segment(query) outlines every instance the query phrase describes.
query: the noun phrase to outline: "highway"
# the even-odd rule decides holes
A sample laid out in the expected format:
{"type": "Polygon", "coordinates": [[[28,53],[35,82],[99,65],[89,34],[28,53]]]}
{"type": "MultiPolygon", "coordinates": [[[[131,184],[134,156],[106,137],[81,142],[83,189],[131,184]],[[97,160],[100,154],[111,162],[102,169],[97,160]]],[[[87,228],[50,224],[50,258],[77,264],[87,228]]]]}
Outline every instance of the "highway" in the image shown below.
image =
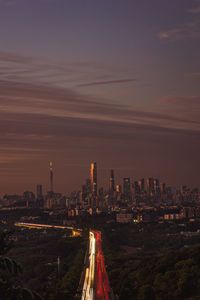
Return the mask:
{"type": "Polygon", "coordinates": [[[81,300],[93,300],[94,298],[94,287],[95,269],[95,254],[96,248],[95,250],[96,245],[96,241],[95,236],[93,232],[90,232],[89,243],[90,243],[89,248],[89,267],[86,268],[85,273],[85,278],[83,286],[82,295],[81,300]]]}
{"type": "Polygon", "coordinates": [[[30,223],[21,222],[17,222],[13,225],[20,227],[32,228],[39,229],[46,229],[50,228],[59,229],[67,229],[72,230],[73,234],[76,235],[76,234],[79,235],[82,231],[82,229],[79,229],[71,226],[67,226],[51,225],[44,224],[30,223]]]}
{"type": "MultiPolygon", "coordinates": [[[[114,300],[112,289],[110,288],[107,274],[105,264],[103,253],[101,245],[101,232],[93,230],[90,230],[89,235],[89,245],[88,250],[86,253],[85,269],[84,272],[81,294],[81,300],[114,300]]],[[[70,226],[65,226],[51,225],[31,223],[17,222],[16,221],[15,226],[31,228],[40,229],[48,228],[63,229],[69,229],[78,234],[82,233],[82,229],[78,229],[70,226]]]]}
{"type": "Polygon", "coordinates": [[[81,300],[112,300],[114,299],[112,291],[110,288],[107,273],[106,271],[104,258],[101,246],[101,233],[97,231],[91,230],[89,234],[89,246],[88,261],[88,265],[85,270],[85,277],[82,291],[82,295],[81,300]]]}

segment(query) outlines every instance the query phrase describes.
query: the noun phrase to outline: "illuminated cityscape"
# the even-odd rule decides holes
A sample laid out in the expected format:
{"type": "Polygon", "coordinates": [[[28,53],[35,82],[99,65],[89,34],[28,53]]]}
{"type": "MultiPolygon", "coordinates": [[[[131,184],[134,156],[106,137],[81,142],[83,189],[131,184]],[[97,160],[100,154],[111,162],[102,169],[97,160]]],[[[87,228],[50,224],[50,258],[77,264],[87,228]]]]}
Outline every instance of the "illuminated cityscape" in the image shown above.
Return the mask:
{"type": "Polygon", "coordinates": [[[170,1],[142,0],[0,0],[0,206],[0,300],[200,300],[200,78],[200,0],[176,0],[170,1]]]}
{"type": "MultiPolygon", "coordinates": [[[[98,173],[98,162],[92,162],[88,168],[88,174],[90,174],[90,179],[86,179],[80,190],[76,191],[72,191],[70,195],[64,195],[56,191],[56,187],[53,183],[53,162],[50,163],[49,189],[45,194],[43,184],[40,183],[36,185],[36,194],[31,191],[26,191],[21,195],[13,195],[5,194],[1,200],[0,205],[0,213],[3,226],[7,226],[13,219],[13,225],[17,230],[15,235],[17,239],[24,241],[24,233],[27,239],[38,239],[38,230],[51,236],[53,230],[58,231],[71,232],[70,238],[81,238],[87,231],[89,234],[89,239],[85,254],[84,262],[80,279],[76,289],[77,299],[86,300],[114,300],[118,297],[116,293],[116,286],[114,286],[115,292],[109,282],[109,276],[106,271],[105,260],[102,249],[101,231],[89,228],[103,228],[111,225],[114,232],[120,229],[116,226],[129,226],[124,228],[127,236],[127,230],[135,230],[134,227],[139,226],[139,232],[145,230],[146,226],[165,226],[168,231],[171,226],[181,226],[176,234],[180,235],[183,239],[200,239],[200,229],[193,231],[182,230],[182,226],[190,228],[193,225],[198,226],[200,218],[200,194],[198,188],[190,188],[183,184],[178,188],[171,187],[166,184],[161,182],[158,178],[150,177],[137,180],[126,177],[122,178],[122,187],[119,183],[115,183],[115,175],[116,173],[114,169],[108,170],[107,187],[98,187],[97,183],[98,173]]],[[[121,246],[121,249],[126,249],[127,253],[140,253],[144,246],[135,248],[128,246],[121,246]]],[[[58,277],[63,267],[62,262],[62,256],[57,256],[57,263],[53,263],[57,266],[58,277]]]]}
{"type": "Polygon", "coordinates": [[[1,200],[1,209],[5,210],[25,208],[36,208],[53,210],[66,209],[68,216],[76,216],[87,213],[89,214],[114,213],[117,215],[121,213],[127,213],[131,214],[132,218],[124,219],[124,222],[130,222],[136,214],[137,221],[142,221],[149,218],[153,220],[170,219],[180,219],[186,217],[199,217],[200,209],[200,194],[198,188],[190,188],[186,185],[182,185],[178,188],[171,187],[164,183],[160,183],[158,178],[151,177],[138,180],[131,180],[129,177],[123,178],[123,188],[118,184],[115,185],[114,170],[110,169],[110,176],[108,176],[108,183],[107,188],[103,187],[98,188],[97,181],[98,173],[97,162],[91,163],[90,172],[91,176],[82,187],[79,191],[72,191],[70,195],[64,195],[58,192],[54,192],[53,187],[53,170],[51,161],[50,166],[50,179],[49,184],[50,190],[45,194],[43,194],[43,184],[37,184],[36,189],[36,194],[31,191],[26,191],[21,195],[13,195],[5,194],[1,200]],[[150,209],[159,212],[150,216],[147,212],[150,209]]]}

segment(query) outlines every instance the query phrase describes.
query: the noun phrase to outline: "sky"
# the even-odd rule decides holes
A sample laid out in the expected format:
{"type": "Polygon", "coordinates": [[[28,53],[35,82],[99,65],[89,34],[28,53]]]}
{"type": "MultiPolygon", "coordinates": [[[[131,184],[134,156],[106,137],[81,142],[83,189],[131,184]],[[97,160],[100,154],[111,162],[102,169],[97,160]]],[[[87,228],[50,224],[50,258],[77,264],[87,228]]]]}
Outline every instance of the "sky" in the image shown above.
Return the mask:
{"type": "Polygon", "coordinates": [[[55,0],[0,0],[0,191],[0,195],[18,193],[28,190],[35,191],[36,184],[42,184],[45,191],[49,190],[49,162],[53,161],[55,190],[68,194],[74,190],[78,190],[88,177],[91,162],[97,161],[99,186],[108,187],[109,169],[115,169],[116,184],[121,183],[123,177],[131,177],[131,181],[153,176],[172,186],[184,184],[194,187],[200,187],[200,54],[200,1],[195,0],[55,0]]]}

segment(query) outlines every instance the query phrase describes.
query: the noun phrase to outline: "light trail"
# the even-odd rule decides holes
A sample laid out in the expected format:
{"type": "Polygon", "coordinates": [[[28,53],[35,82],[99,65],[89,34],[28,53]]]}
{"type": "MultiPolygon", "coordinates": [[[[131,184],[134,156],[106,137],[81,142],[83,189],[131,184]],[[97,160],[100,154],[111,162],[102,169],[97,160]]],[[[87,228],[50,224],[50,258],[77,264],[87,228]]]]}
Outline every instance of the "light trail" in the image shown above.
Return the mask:
{"type": "Polygon", "coordinates": [[[97,231],[92,231],[94,234],[96,238],[96,299],[99,300],[106,300],[113,299],[113,297],[111,293],[111,290],[109,285],[107,273],[106,271],[104,258],[103,253],[101,246],[101,233],[97,231]]]}
{"type": "Polygon", "coordinates": [[[94,298],[94,286],[95,268],[95,246],[96,242],[95,237],[93,232],[90,232],[89,252],[89,268],[86,268],[85,274],[85,278],[83,287],[81,300],[93,300],[94,298]]]}
{"type": "Polygon", "coordinates": [[[81,233],[82,229],[75,228],[71,226],[67,226],[51,225],[43,224],[31,223],[17,222],[13,225],[20,227],[34,228],[39,229],[47,228],[64,229],[74,230],[81,233]]]}
{"type": "Polygon", "coordinates": [[[86,291],[88,283],[88,279],[89,275],[88,277],[89,269],[90,268],[86,268],[85,274],[85,278],[83,288],[81,300],[84,300],[86,296],[86,291]]]}

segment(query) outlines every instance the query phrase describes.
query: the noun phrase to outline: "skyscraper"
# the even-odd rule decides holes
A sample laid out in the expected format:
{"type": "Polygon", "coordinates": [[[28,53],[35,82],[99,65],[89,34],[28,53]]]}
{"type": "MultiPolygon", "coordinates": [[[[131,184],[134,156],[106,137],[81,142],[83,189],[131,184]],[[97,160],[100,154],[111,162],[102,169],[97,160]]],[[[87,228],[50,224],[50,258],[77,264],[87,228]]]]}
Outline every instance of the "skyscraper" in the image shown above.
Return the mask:
{"type": "Polygon", "coordinates": [[[150,177],[148,178],[147,179],[146,183],[147,185],[147,191],[148,195],[152,195],[154,190],[154,182],[153,184],[154,178],[150,177]]]}
{"type": "Polygon", "coordinates": [[[150,196],[154,195],[160,191],[160,187],[159,180],[155,178],[151,177],[147,179],[147,192],[150,196]]]}
{"type": "Polygon", "coordinates": [[[53,193],[53,165],[51,161],[50,164],[50,192],[53,193]]]}
{"type": "Polygon", "coordinates": [[[113,193],[115,189],[114,176],[114,170],[111,169],[110,172],[109,185],[109,189],[110,193],[113,193]]]}
{"type": "Polygon", "coordinates": [[[144,192],[145,188],[145,181],[143,177],[142,179],[138,181],[138,184],[140,188],[141,193],[142,192],[144,192]]]}
{"type": "Polygon", "coordinates": [[[161,192],[165,194],[166,192],[166,184],[164,182],[161,186],[161,192]]]}
{"type": "Polygon", "coordinates": [[[131,194],[130,183],[130,178],[123,178],[123,191],[125,196],[129,196],[131,194]]]}
{"type": "Polygon", "coordinates": [[[121,185],[116,185],[116,191],[117,193],[121,193],[121,185]]]}
{"type": "Polygon", "coordinates": [[[153,182],[154,186],[154,193],[156,194],[160,192],[160,184],[158,179],[156,178],[155,177],[153,182]]]}
{"type": "Polygon", "coordinates": [[[43,198],[42,189],[42,185],[41,184],[37,184],[36,189],[37,195],[37,199],[42,199],[43,198]]]}
{"type": "Polygon", "coordinates": [[[92,163],[91,164],[91,189],[93,196],[97,196],[97,166],[96,162],[92,163]]]}
{"type": "Polygon", "coordinates": [[[40,208],[44,207],[44,200],[43,195],[42,186],[41,184],[37,184],[36,189],[37,196],[36,200],[37,199],[36,203],[37,207],[42,207],[40,208]]]}
{"type": "Polygon", "coordinates": [[[139,181],[134,181],[133,186],[135,195],[136,195],[140,194],[141,190],[140,188],[139,181]]]}

